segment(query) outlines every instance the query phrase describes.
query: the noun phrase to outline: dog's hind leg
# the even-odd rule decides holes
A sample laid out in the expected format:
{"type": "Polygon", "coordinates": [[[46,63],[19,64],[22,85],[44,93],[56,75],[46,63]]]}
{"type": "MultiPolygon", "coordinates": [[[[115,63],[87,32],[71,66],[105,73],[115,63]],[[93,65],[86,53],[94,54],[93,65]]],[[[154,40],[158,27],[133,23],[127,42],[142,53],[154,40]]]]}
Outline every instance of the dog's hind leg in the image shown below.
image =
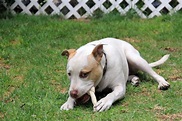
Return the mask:
{"type": "Polygon", "coordinates": [[[138,51],[133,50],[131,51],[127,51],[126,55],[129,65],[130,66],[142,71],[147,73],[151,76],[159,83],[158,88],[162,90],[165,90],[169,88],[170,86],[170,84],[161,76],[156,73],[150,66],[148,62],[139,55],[138,51]]]}
{"type": "Polygon", "coordinates": [[[128,77],[128,81],[131,82],[132,85],[135,86],[139,86],[140,82],[140,81],[139,77],[138,77],[134,75],[131,75],[128,77]]]}

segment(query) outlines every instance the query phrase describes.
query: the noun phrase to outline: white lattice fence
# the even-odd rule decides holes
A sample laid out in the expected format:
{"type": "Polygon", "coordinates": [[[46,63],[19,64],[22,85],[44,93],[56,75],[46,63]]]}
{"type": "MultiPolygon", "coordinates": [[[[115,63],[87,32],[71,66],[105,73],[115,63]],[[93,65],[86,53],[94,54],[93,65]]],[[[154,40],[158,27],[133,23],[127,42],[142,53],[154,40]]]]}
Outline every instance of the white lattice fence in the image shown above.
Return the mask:
{"type": "Polygon", "coordinates": [[[182,0],[15,0],[10,6],[11,11],[14,13],[24,13],[32,15],[33,14],[37,15],[41,14],[52,15],[56,14],[61,15],[66,18],[85,18],[89,16],[92,16],[94,12],[98,10],[104,12],[104,13],[108,13],[114,10],[116,10],[121,14],[123,15],[127,13],[131,9],[135,11],[140,17],[145,18],[151,18],[155,16],[159,16],[163,14],[171,14],[177,11],[182,11],[182,0]]]}

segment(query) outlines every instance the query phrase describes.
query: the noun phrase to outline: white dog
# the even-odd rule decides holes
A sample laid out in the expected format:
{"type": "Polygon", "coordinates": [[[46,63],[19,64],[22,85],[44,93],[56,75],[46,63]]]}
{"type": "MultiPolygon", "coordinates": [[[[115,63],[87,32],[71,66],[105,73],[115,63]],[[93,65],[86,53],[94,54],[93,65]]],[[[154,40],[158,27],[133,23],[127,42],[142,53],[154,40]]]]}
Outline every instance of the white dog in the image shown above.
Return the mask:
{"type": "Polygon", "coordinates": [[[83,96],[89,91],[92,86],[96,87],[96,91],[101,91],[107,88],[111,88],[113,91],[103,98],[98,101],[94,107],[94,110],[99,112],[103,111],[108,110],[115,101],[124,97],[126,90],[126,84],[127,80],[131,80],[134,84],[138,84],[138,77],[133,75],[139,70],[147,73],[155,79],[159,83],[158,88],[163,90],[168,89],[170,85],[163,77],[159,75],[154,71],[153,71],[152,67],[160,65],[164,63],[168,59],[169,55],[166,55],[158,61],[150,64],[140,56],[139,52],[131,45],[124,41],[112,38],[106,38],[100,40],[91,42],[83,46],[76,50],[75,49],[71,49],[63,51],[62,55],[64,55],[68,57],[67,69],[67,73],[71,84],[69,90],[69,97],[66,102],[62,105],[60,109],[65,110],[73,109],[75,104],[76,100],[83,96]]]}

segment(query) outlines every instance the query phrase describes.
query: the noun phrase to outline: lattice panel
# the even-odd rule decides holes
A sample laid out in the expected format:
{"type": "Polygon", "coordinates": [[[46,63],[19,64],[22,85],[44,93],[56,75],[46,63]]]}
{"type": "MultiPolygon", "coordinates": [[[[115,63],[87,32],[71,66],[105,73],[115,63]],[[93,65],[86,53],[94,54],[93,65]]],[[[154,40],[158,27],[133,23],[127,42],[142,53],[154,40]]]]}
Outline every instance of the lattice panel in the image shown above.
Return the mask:
{"type": "Polygon", "coordinates": [[[103,12],[104,13],[108,13],[114,10],[118,11],[119,13],[123,15],[125,14],[132,9],[133,10],[135,10],[138,15],[143,18],[151,18],[155,16],[159,16],[163,14],[171,14],[177,11],[182,11],[182,0],[15,0],[10,7],[13,13],[25,13],[31,15],[41,15],[39,14],[52,15],[57,14],[62,16],[67,19],[70,18],[87,18],[88,16],[92,16],[95,11],[99,10],[103,12]]]}

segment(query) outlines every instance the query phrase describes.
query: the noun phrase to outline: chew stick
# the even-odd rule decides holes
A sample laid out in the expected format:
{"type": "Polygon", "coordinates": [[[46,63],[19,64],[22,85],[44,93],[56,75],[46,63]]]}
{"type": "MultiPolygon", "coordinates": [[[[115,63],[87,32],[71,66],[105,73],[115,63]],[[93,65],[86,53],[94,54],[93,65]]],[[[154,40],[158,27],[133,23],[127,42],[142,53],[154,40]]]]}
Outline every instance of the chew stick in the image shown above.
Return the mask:
{"type": "Polygon", "coordinates": [[[92,87],[89,91],[88,93],[91,97],[92,102],[94,106],[96,105],[97,101],[95,94],[95,87],[92,87]]]}

